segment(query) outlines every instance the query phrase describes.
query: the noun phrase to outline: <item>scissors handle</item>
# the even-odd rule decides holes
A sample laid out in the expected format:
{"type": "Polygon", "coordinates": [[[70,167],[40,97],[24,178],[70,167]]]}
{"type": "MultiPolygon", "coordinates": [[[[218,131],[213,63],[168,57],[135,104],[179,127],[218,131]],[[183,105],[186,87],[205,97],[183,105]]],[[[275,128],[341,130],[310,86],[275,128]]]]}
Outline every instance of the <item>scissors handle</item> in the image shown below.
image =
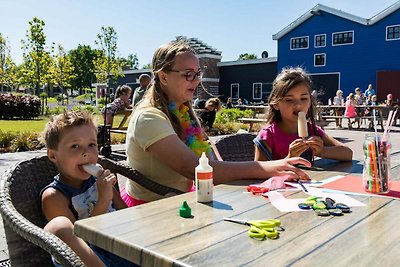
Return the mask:
{"type": "Polygon", "coordinates": [[[253,225],[251,225],[249,231],[249,236],[252,238],[259,240],[264,240],[267,238],[273,239],[277,239],[279,237],[279,233],[276,229],[272,228],[266,228],[262,229],[257,227],[253,225]]]}
{"type": "Polygon", "coordinates": [[[281,223],[280,220],[274,219],[271,219],[267,220],[251,220],[246,222],[250,225],[253,225],[264,230],[266,229],[273,228],[277,227],[279,231],[283,231],[285,230],[281,227],[281,223]]]}

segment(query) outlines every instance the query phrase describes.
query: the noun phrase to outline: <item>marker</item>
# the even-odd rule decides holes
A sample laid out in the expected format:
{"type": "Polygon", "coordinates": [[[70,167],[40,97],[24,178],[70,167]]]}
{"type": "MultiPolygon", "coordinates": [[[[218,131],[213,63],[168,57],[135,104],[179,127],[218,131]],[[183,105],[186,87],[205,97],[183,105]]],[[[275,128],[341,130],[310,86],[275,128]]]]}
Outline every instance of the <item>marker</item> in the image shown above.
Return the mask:
{"type": "Polygon", "coordinates": [[[308,192],[308,191],[301,181],[302,180],[298,180],[298,183],[302,188],[304,192],[308,192]]]}

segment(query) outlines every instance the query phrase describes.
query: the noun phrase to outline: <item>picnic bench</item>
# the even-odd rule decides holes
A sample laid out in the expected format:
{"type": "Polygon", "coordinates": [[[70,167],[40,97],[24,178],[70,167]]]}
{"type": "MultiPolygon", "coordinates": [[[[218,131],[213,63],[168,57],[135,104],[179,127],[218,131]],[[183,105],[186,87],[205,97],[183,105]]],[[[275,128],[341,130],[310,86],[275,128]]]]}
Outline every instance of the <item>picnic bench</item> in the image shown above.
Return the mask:
{"type": "Polygon", "coordinates": [[[121,113],[125,114],[124,115],[123,119],[117,127],[112,127],[110,130],[111,133],[124,134],[128,133],[127,132],[127,126],[125,126],[125,124],[128,120],[128,119],[132,113],[132,109],[126,109],[121,112],[121,113]]]}

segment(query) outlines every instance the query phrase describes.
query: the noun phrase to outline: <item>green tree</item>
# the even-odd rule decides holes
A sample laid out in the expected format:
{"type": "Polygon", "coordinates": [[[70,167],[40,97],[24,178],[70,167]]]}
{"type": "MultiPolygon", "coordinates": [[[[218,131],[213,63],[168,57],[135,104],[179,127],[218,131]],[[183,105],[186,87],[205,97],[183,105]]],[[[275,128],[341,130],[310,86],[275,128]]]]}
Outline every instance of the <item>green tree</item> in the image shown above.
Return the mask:
{"type": "Polygon", "coordinates": [[[117,76],[123,76],[122,69],[122,62],[116,57],[117,51],[117,35],[113,27],[110,26],[106,27],[103,26],[101,29],[101,33],[97,35],[97,39],[95,42],[99,47],[100,51],[97,54],[94,63],[96,71],[95,73],[98,83],[111,83],[110,79],[116,80],[117,76]]]}
{"type": "Polygon", "coordinates": [[[139,66],[139,62],[138,59],[137,54],[129,54],[128,57],[128,61],[132,69],[136,69],[137,70],[139,66]]]}
{"type": "Polygon", "coordinates": [[[150,63],[147,64],[142,66],[142,69],[152,69],[152,64],[150,63]]]}
{"type": "Polygon", "coordinates": [[[46,37],[44,33],[44,29],[45,23],[41,20],[36,17],[34,17],[32,21],[28,22],[30,27],[27,31],[26,36],[26,41],[22,40],[23,56],[23,62],[22,67],[25,74],[22,78],[23,82],[34,86],[34,93],[39,95],[39,90],[45,83],[48,79],[47,75],[50,67],[52,63],[50,53],[46,47],[46,37]]]}
{"type": "Polygon", "coordinates": [[[54,58],[53,65],[51,69],[51,84],[61,89],[62,95],[62,102],[64,102],[65,89],[71,86],[71,80],[75,77],[74,72],[74,68],[69,57],[60,43],[57,48],[57,53],[53,56],[54,58]]]}
{"type": "Polygon", "coordinates": [[[240,60],[246,60],[253,59],[257,59],[257,55],[253,54],[243,53],[245,54],[240,54],[239,58],[237,59],[240,60]]]}
{"type": "Polygon", "coordinates": [[[79,89],[79,94],[83,94],[83,88],[91,88],[91,84],[96,81],[94,61],[95,57],[96,57],[97,51],[93,49],[88,45],[81,45],[79,44],[77,48],[69,51],[68,55],[69,55],[72,65],[74,69],[74,77],[72,78],[71,85],[72,88],[79,89]]]}
{"type": "Polygon", "coordinates": [[[4,87],[5,73],[7,68],[6,61],[7,57],[9,54],[9,46],[8,48],[6,39],[4,39],[0,32],[0,75],[1,91],[5,90],[4,89],[4,87]]]}

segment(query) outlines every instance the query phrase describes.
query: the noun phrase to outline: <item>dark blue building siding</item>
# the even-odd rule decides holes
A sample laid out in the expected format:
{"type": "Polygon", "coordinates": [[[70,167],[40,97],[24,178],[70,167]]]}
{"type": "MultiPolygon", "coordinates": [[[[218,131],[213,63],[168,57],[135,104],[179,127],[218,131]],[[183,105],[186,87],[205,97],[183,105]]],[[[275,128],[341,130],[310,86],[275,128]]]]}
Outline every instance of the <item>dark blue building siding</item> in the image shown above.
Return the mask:
{"type": "MultiPolygon", "coordinates": [[[[278,72],[282,67],[289,66],[303,66],[310,74],[339,73],[339,89],[342,89],[346,95],[351,92],[358,86],[364,91],[370,83],[376,88],[376,77],[378,71],[387,70],[400,70],[400,40],[386,41],[386,27],[392,25],[396,25],[400,24],[400,9],[390,15],[384,18],[375,24],[367,26],[320,10],[320,15],[314,15],[297,27],[278,40],[278,72]],[[353,44],[332,46],[332,32],[353,31],[353,44]],[[290,38],[308,36],[309,38],[309,49],[290,50],[290,38]],[[325,66],[318,67],[314,67],[314,54],[325,53],[326,57],[325,66]],[[326,46],[314,48],[314,37],[319,34],[326,34],[326,46]]],[[[336,90],[332,90],[324,94],[333,97],[336,90]]]]}
{"type": "Polygon", "coordinates": [[[225,66],[219,66],[220,81],[219,82],[219,91],[220,97],[222,101],[226,102],[227,98],[231,96],[231,84],[235,83],[239,84],[239,98],[246,99],[251,102],[260,102],[260,99],[253,99],[253,83],[262,83],[263,96],[261,100],[265,102],[271,89],[272,83],[276,76],[277,68],[277,61],[272,62],[249,64],[242,64],[244,65],[237,64],[225,66]]]}

